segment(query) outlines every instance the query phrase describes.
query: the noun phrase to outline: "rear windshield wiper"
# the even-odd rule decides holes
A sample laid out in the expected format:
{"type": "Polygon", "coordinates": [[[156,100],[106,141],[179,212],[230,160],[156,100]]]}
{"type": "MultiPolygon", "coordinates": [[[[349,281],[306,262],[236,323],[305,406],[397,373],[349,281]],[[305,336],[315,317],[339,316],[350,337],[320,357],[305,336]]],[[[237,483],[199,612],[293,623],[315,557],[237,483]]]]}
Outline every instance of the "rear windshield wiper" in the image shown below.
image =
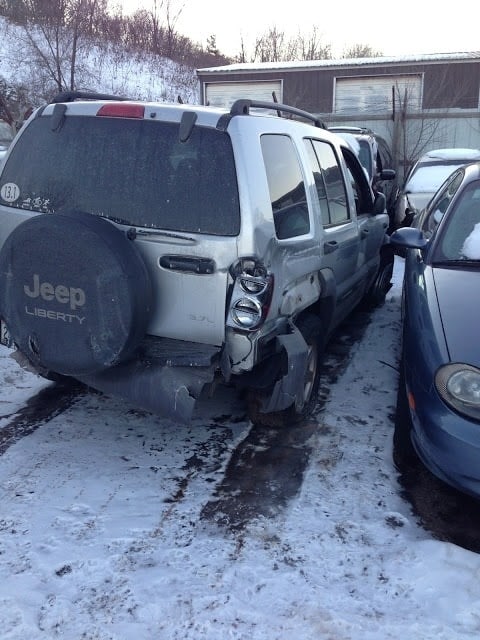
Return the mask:
{"type": "Polygon", "coordinates": [[[127,235],[129,239],[134,240],[138,236],[152,236],[152,235],[165,237],[167,238],[180,240],[189,242],[193,244],[197,243],[196,239],[192,237],[172,232],[156,229],[138,228],[132,227],[127,231],[127,235]]]}
{"type": "MultiPolygon", "coordinates": [[[[148,228],[142,227],[138,228],[131,226],[127,231],[127,237],[131,240],[135,240],[137,236],[161,236],[188,242],[194,244],[198,243],[196,239],[190,236],[154,228],[148,228]]],[[[115,216],[105,216],[106,219],[121,225],[131,225],[131,222],[115,216]]]]}

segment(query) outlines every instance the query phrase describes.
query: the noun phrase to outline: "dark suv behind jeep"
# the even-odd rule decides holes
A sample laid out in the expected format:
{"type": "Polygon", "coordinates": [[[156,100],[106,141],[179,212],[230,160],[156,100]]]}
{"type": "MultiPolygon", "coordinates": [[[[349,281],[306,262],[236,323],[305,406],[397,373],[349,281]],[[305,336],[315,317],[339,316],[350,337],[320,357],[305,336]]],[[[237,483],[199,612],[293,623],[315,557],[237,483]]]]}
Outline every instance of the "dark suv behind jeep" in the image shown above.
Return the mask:
{"type": "Polygon", "coordinates": [[[368,175],[373,189],[377,188],[385,194],[387,211],[390,213],[393,207],[396,190],[396,173],[393,169],[393,158],[391,150],[385,139],[370,129],[365,127],[345,126],[330,126],[329,130],[339,135],[349,142],[353,142],[352,146],[357,147],[357,151],[360,162],[365,169],[368,175]]]}

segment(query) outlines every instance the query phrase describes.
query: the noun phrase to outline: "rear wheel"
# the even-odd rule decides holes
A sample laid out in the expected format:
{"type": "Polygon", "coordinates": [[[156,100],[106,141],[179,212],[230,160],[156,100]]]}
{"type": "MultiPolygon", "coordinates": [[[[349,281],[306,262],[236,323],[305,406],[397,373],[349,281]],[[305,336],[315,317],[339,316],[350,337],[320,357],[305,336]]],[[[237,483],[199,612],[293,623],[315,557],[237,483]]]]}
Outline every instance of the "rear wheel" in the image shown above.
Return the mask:
{"type": "Polygon", "coordinates": [[[393,247],[389,245],[386,245],[382,248],[379,268],[374,281],[367,292],[364,298],[364,301],[367,306],[373,308],[382,304],[385,300],[387,294],[392,286],[392,280],[394,264],[394,251],[393,247]]]}
{"type": "Polygon", "coordinates": [[[259,410],[263,395],[258,390],[250,390],[248,397],[248,410],[250,419],[253,423],[265,426],[282,427],[295,424],[307,418],[313,411],[316,405],[320,380],[321,361],[324,345],[324,340],[321,322],[316,316],[306,315],[298,321],[297,326],[307,344],[307,361],[303,376],[303,395],[298,406],[294,403],[282,411],[267,413],[263,413],[259,410]]]}

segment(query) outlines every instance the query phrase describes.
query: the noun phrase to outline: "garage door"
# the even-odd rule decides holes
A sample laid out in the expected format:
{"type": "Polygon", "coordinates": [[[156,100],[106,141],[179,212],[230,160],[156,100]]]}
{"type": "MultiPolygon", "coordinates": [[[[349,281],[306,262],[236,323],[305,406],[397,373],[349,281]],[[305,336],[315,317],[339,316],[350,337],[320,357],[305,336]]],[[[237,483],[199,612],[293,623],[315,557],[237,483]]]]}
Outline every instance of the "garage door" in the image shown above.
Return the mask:
{"type": "Polygon", "coordinates": [[[275,81],[250,81],[234,82],[213,82],[205,83],[205,104],[212,106],[230,107],[236,99],[253,99],[272,102],[274,93],[278,102],[282,102],[282,80],[275,81]]]}
{"type": "Polygon", "coordinates": [[[422,75],[409,74],[408,75],[382,76],[366,76],[351,78],[335,78],[335,90],[334,113],[344,113],[385,114],[386,111],[392,111],[392,87],[395,94],[395,104],[397,109],[401,109],[407,99],[407,107],[409,111],[420,110],[421,103],[422,75]]]}

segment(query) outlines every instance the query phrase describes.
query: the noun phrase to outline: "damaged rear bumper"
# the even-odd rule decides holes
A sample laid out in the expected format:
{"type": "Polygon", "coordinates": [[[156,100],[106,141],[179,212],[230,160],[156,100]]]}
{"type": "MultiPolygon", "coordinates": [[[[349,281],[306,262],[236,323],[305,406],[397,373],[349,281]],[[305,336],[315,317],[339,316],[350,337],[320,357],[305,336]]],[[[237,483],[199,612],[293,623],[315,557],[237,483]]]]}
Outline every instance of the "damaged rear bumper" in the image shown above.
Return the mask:
{"type": "Polygon", "coordinates": [[[126,362],[104,371],[86,376],[77,377],[80,381],[104,393],[120,397],[143,409],[180,423],[187,424],[191,419],[197,401],[205,386],[212,383],[218,368],[218,362],[221,348],[212,346],[174,340],[162,339],[145,343],[139,358],[133,361],[126,362]]]}
{"type": "Polygon", "coordinates": [[[197,401],[205,385],[212,383],[215,373],[216,367],[180,367],[150,363],[136,362],[119,365],[102,373],[77,378],[82,382],[104,393],[113,395],[128,400],[138,407],[180,423],[186,424],[190,421],[197,401]]]}

